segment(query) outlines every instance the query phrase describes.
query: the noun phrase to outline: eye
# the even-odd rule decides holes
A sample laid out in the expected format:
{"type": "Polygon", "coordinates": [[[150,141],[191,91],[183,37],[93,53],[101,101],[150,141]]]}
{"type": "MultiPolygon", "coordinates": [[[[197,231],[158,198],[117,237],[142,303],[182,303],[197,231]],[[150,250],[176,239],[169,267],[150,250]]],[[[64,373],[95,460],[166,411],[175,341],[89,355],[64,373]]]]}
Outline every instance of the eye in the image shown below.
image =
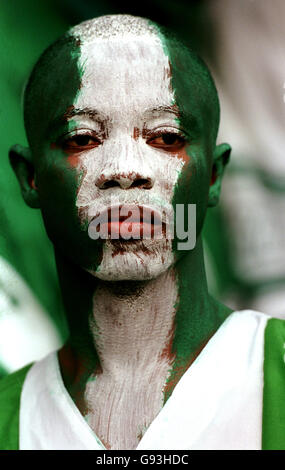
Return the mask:
{"type": "Polygon", "coordinates": [[[91,135],[87,134],[76,134],[78,135],[71,136],[65,139],[62,143],[62,148],[65,150],[72,151],[76,152],[81,151],[99,146],[101,143],[99,139],[91,135]]]}
{"type": "Polygon", "coordinates": [[[186,139],[183,136],[176,133],[168,132],[164,132],[152,137],[148,139],[146,143],[151,146],[172,152],[175,152],[179,150],[184,147],[186,143],[186,139]]]}

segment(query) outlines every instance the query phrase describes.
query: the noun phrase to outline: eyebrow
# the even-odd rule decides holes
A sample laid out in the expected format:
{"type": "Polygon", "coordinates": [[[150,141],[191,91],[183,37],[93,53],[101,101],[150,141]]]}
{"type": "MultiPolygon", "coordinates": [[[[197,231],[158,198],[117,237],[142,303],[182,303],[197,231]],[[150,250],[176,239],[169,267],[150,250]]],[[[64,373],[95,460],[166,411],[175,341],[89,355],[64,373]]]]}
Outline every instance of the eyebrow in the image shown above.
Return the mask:
{"type": "Polygon", "coordinates": [[[169,113],[173,114],[177,117],[181,116],[180,115],[180,112],[178,107],[175,103],[174,105],[168,106],[169,105],[164,106],[160,106],[146,110],[144,113],[146,116],[158,114],[169,113]]]}
{"type": "MultiPolygon", "coordinates": [[[[191,129],[191,134],[194,135],[199,131],[200,125],[196,117],[192,113],[187,110],[187,113],[184,108],[180,109],[177,104],[175,104],[168,106],[160,106],[147,110],[145,113],[146,118],[148,118],[157,115],[159,117],[165,113],[170,113],[174,115],[177,119],[179,123],[184,122],[188,123],[187,127],[191,129]]],[[[186,131],[186,128],[183,130],[186,131]]]]}
{"type": "Polygon", "coordinates": [[[98,121],[102,122],[102,121],[106,120],[106,116],[105,116],[100,112],[96,109],[87,107],[83,108],[76,108],[72,107],[66,111],[62,117],[63,120],[67,120],[75,116],[86,116],[93,120],[98,122],[98,121]]]}
{"type": "Polygon", "coordinates": [[[67,123],[72,117],[77,116],[83,116],[87,117],[95,122],[99,123],[101,125],[107,118],[102,113],[95,109],[87,107],[83,108],[75,108],[74,106],[70,106],[64,113],[57,117],[52,120],[48,126],[47,131],[47,135],[51,134],[55,131],[61,126],[67,123]]]}

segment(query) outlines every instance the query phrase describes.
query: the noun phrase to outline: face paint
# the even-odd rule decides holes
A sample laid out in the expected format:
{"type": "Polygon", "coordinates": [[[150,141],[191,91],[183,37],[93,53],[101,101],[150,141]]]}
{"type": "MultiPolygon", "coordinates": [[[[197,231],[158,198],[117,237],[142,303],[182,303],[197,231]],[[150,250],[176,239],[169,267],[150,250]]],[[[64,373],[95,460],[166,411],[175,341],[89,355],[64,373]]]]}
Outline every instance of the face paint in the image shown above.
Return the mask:
{"type": "MultiPolygon", "coordinates": [[[[179,174],[185,163],[179,152],[167,152],[146,143],[152,138],[159,136],[161,132],[175,133],[179,138],[181,131],[177,123],[177,108],[173,106],[174,98],[170,85],[170,74],[168,58],[164,53],[159,40],[156,36],[146,34],[141,38],[131,33],[119,38],[114,37],[82,42],[80,61],[81,66],[84,70],[80,92],[74,104],[74,111],[71,121],[79,134],[96,136],[99,145],[80,153],[78,157],[78,170],[83,173],[76,204],[82,221],[89,223],[95,215],[117,204],[131,204],[150,207],[160,212],[165,211],[170,217],[173,212],[171,204],[173,190],[179,174]],[[145,187],[136,187],[137,180],[147,181],[145,187]]],[[[116,244],[109,240],[105,242],[102,261],[94,275],[105,280],[140,279],[149,279],[155,277],[168,268],[173,262],[171,244],[164,238],[160,240],[142,240],[137,243],[122,243],[119,252],[116,244]]]]}
{"type": "Polygon", "coordinates": [[[104,280],[140,279],[150,279],[166,271],[176,261],[170,244],[164,237],[160,240],[142,240],[138,243],[121,243],[120,248],[109,240],[102,243],[88,239],[87,228],[98,212],[107,210],[114,205],[132,204],[166,213],[170,220],[175,212],[175,202],[184,204],[187,224],[187,202],[197,203],[194,197],[192,202],[190,188],[194,188],[192,175],[197,171],[200,154],[195,147],[195,126],[190,127],[189,123],[202,121],[195,98],[190,97],[190,113],[186,110],[187,119],[181,120],[181,105],[177,106],[172,86],[170,62],[155,28],[142,19],[130,28],[123,27],[123,34],[108,34],[108,28],[95,38],[96,22],[89,28],[75,27],[72,32],[76,42],[81,44],[77,52],[77,75],[80,79],[80,85],[74,97],[63,93],[60,102],[65,106],[61,116],[53,116],[61,107],[50,104],[47,115],[49,138],[53,138],[52,150],[43,161],[41,190],[46,186],[52,187],[55,195],[59,193],[58,174],[63,187],[60,201],[51,200],[51,204],[58,209],[59,217],[42,207],[44,217],[50,238],[58,244],[85,269],[104,280]],[[192,150],[190,159],[184,144],[176,151],[174,146],[159,143],[166,135],[177,136],[177,141],[191,142],[192,150]],[[76,194],[77,213],[63,215],[59,208],[70,206],[69,202],[65,201],[72,185],[72,197],[76,194]],[[65,227],[59,222],[62,216],[66,222],[65,227]]]}

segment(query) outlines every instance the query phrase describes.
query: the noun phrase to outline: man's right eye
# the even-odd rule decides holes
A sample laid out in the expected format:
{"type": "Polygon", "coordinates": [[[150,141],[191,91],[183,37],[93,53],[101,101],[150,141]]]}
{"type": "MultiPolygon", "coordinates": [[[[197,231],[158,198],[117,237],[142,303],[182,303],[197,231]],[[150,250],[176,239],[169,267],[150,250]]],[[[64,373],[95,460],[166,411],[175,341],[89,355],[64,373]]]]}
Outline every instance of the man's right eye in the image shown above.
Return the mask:
{"type": "Polygon", "coordinates": [[[99,146],[101,143],[99,139],[91,135],[87,134],[77,134],[79,135],[70,136],[70,137],[63,140],[62,144],[62,148],[65,150],[79,152],[77,151],[82,151],[90,149],[99,146]]]}

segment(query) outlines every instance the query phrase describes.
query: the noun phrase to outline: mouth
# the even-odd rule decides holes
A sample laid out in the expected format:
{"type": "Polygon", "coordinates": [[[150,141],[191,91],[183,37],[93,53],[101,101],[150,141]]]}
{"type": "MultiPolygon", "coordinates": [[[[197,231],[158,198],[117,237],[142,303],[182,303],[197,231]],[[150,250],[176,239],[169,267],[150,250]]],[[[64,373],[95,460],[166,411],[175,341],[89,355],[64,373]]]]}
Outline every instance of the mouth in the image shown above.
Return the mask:
{"type": "Polygon", "coordinates": [[[164,217],[158,212],[150,207],[126,204],[122,205],[112,206],[103,211],[91,220],[88,231],[90,237],[96,239],[98,238],[124,241],[148,239],[160,239],[165,237],[167,224],[163,219],[164,217]]]}

